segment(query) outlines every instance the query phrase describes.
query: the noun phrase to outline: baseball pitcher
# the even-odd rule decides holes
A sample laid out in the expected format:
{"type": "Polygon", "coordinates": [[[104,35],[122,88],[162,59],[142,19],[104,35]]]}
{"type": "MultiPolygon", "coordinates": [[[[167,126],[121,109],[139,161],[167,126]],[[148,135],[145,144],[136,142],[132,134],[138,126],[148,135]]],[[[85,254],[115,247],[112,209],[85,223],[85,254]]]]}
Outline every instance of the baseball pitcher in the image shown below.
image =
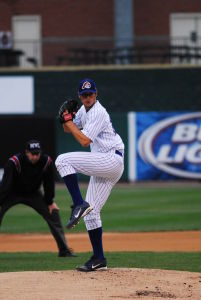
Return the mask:
{"type": "Polygon", "coordinates": [[[69,230],[78,223],[83,216],[93,249],[93,255],[84,265],[77,268],[80,271],[88,272],[107,268],[107,262],[104,254],[102,242],[102,233],[101,210],[109,196],[113,186],[119,181],[124,169],[124,145],[120,137],[113,128],[110,117],[106,110],[101,104],[97,98],[97,91],[95,82],[91,79],[85,79],[80,82],[79,86],[78,95],[83,105],[78,110],[78,103],[74,100],[66,101],[61,107],[59,113],[59,118],[65,132],[71,133],[78,142],[84,147],[90,146],[91,152],[72,152],[59,155],[55,162],[57,169],[64,181],[71,195],[73,203],[71,216],[66,226],[69,230]],[[90,176],[90,179],[85,201],[83,199],[78,184],[77,173],[81,173],[90,176]]]}

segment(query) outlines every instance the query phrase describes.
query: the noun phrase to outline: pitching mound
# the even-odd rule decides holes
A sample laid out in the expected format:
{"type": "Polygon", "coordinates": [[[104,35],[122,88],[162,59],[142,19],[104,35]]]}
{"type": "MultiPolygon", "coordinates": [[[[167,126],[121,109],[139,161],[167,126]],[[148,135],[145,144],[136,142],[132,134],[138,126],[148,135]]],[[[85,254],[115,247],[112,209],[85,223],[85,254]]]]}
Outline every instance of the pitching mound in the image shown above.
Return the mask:
{"type": "Polygon", "coordinates": [[[18,299],[23,300],[44,300],[49,299],[59,300],[66,299],[70,300],[91,299],[95,300],[110,299],[187,299],[200,299],[201,291],[201,273],[195,273],[176,271],[153,270],[141,269],[119,269],[116,268],[105,271],[99,271],[91,273],[84,273],[76,271],[64,271],[42,272],[0,273],[0,281],[1,299],[14,300],[18,299]]]}
{"type": "MultiPolygon", "coordinates": [[[[63,300],[90,299],[94,300],[101,299],[145,299],[149,300],[158,299],[179,299],[183,300],[188,299],[201,299],[201,273],[195,273],[176,271],[155,270],[141,269],[119,269],[116,268],[105,271],[101,271],[90,273],[83,273],[76,271],[29,272],[24,272],[0,273],[0,299],[13,300],[19,299],[22,300],[63,300]]],[[[140,233],[127,233],[121,234],[115,233],[104,233],[104,245],[106,251],[187,251],[200,251],[201,247],[201,231],[193,232],[140,233]]],[[[0,236],[0,251],[12,252],[19,251],[57,251],[55,243],[51,235],[8,235],[4,234],[0,236]]],[[[74,248],[75,252],[79,252],[92,251],[87,234],[73,234],[67,236],[69,244],[74,248]]]]}

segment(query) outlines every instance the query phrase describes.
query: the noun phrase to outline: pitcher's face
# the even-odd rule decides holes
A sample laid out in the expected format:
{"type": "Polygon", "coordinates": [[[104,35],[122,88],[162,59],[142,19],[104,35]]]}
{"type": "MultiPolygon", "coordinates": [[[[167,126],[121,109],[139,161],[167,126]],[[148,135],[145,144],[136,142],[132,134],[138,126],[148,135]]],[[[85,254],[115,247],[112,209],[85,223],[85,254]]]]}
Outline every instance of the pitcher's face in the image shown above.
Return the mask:
{"type": "Polygon", "coordinates": [[[80,99],[83,105],[85,106],[86,110],[90,108],[96,101],[97,93],[93,93],[89,92],[90,93],[85,93],[79,96],[80,99]]]}

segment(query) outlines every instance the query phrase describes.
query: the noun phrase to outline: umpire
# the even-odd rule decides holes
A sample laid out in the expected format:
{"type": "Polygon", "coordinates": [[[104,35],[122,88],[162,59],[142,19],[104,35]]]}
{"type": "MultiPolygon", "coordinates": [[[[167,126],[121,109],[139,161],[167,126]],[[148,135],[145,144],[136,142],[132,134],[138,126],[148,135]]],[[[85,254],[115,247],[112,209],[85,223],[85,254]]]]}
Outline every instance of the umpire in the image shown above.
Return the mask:
{"type": "Polygon", "coordinates": [[[59,213],[59,209],[54,201],[55,191],[54,172],[52,159],[47,155],[42,153],[40,142],[37,140],[31,140],[26,143],[25,153],[20,153],[10,157],[4,169],[4,173],[0,187],[0,226],[4,216],[8,209],[17,204],[24,204],[33,208],[45,219],[56,242],[59,250],[58,257],[75,256],[69,248],[66,241],[59,213]],[[41,185],[43,185],[44,195],[40,189],[41,185]]]}

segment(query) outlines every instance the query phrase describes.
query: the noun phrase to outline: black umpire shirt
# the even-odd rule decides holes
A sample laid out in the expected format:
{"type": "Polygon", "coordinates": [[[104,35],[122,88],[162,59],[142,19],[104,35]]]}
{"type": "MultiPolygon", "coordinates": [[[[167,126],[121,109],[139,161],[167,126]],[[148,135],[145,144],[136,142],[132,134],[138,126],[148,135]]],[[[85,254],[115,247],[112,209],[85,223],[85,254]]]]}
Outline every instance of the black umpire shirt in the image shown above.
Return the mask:
{"type": "Polygon", "coordinates": [[[31,163],[25,154],[20,153],[13,156],[9,159],[4,169],[4,173],[0,187],[0,204],[8,197],[12,195],[27,197],[31,195],[40,190],[41,185],[43,184],[44,194],[44,199],[47,205],[52,205],[55,194],[54,173],[53,163],[51,158],[47,154],[42,154],[38,162],[34,164],[31,163]]]}

